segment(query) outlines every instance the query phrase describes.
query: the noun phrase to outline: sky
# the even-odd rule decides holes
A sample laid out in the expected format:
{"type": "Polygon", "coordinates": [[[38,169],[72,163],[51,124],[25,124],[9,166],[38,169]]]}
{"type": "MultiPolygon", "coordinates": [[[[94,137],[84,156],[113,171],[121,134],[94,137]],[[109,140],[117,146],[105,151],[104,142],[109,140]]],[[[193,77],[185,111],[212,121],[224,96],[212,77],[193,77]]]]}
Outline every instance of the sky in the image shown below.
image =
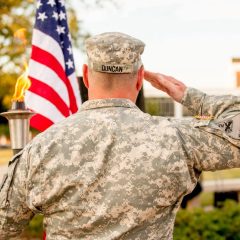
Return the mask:
{"type": "MultiPolygon", "coordinates": [[[[79,7],[78,0],[75,3],[78,10],[79,18],[83,19],[83,27],[89,31],[92,35],[112,31],[123,32],[137,38],[141,39],[146,45],[142,58],[144,65],[146,69],[170,75],[184,82],[189,86],[201,88],[233,88],[235,85],[234,68],[231,62],[232,57],[240,57],[240,0],[203,0],[199,1],[193,0],[117,0],[117,6],[111,4],[107,4],[102,8],[95,9],[79,7]]],[[[86,56],[75,48],[74,52],[77,72],[81,74],[81,66],[86,60],[86,56]]]]}

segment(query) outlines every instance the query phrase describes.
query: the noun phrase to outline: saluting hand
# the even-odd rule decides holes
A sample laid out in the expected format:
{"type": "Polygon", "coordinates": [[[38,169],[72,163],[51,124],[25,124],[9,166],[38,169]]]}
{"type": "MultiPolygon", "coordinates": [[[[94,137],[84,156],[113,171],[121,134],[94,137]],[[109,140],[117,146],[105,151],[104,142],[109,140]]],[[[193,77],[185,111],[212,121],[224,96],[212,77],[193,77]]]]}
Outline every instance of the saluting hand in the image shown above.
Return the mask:
{"type": "Polygon", "coordinates": [[[144,74],[144,78],[151,83],[151,85],[158,89],[163,91],[167,93],[170,97],[174,99],[175,101],[180,102],[183,97],[184,93],[184,92],[186,89],[186,85],[183,83],[170,76],[168,76],[158,73],[154,73],[149,71],[145,71],[144,74]]]}

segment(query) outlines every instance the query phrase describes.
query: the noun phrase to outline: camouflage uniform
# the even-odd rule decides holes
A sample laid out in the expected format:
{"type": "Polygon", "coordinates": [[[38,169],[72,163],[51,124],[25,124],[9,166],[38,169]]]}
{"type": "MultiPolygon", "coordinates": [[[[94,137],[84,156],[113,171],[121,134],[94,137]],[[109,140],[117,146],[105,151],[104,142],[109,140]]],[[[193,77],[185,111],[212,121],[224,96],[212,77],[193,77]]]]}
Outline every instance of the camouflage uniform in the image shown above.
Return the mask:
{"type": "Polygon", "coordinates": [[[215,122],[208,120],[179,120],[160,117],[153,117],[140,111],[132,101],[125,99],[111,99],[91,100],[84,103],[78,113],[57,124],[38,136],[26,146],[24,150],[13,158],[9,165],[8,175],[1,186],[0,199],[0,239],[11,239],[19,234],[35,213],[44,213],[44,223],[46,228],[48,240],[64,240],[68,239],[101,240],[119,239],[124,240],[160,239],[167,240],[172,239],[172,235],[175,217],[183,196],[192,191],[202,170],[216,170],[236,167],[240,167],[240,142],[216,125],[216,120],[222,121],[222,115],[229,120],[228,115],[233,120],[232,113],[239,113],[240,103],[240,98],[232,96],[208,96],[196,89],[188,88],[181,102],[196,114],[201,115],[214,116],[215,122]]]}

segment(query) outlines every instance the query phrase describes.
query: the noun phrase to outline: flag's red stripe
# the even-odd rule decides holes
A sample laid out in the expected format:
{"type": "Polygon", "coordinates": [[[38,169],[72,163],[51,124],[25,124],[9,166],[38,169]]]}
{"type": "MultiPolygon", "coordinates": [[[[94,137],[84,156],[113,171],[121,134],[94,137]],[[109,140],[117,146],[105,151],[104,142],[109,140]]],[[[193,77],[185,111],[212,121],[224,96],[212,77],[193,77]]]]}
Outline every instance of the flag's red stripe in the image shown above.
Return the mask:
{"type": "Polygon", "coordinates": [[[47,66],[51,69],[62,79],[66,86],[68,90],[70,103],[70,109],[72,113],[75,113],[78,109],[75,96],[73,91],[72,86],[69,80],[66,75],[64,70],[61,65],[58,61],[53,55],[46,51],[38,47],[33,45],[32,48],[32,54],[31,58],[36,61],[42,64],[47,66]]]}
{"type": "Polygon", "coordinates": [[[46,240],[46,231],[44,231],[43,236],[43,240],[46,240]]]}
{"type": "Polygon", "coordinates": [[[53,123],[51,120],[39,114],[34,115],[30,120],[30,123],[31,127],[32,127],[40,131],[43,131],[50,127],[53,123]]]}
{"type": "Polygon", "coordinates": [[[58,108],[59,111],[66,117],[68,117],[70,114],[68,106],[66,104],[59,95],[53,88],[46,84],[38,80],[33,78],[34,77],[29,77],[31,80],[31,86],[28,90],[48,100],[49,101],[58,108]]]}

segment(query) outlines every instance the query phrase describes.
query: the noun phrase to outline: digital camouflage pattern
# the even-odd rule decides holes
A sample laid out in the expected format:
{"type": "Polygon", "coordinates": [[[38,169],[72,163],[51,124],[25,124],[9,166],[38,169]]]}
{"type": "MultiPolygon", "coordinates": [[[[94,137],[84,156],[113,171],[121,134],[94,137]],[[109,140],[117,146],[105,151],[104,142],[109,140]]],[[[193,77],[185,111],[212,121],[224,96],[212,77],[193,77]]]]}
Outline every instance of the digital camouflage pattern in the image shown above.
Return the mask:
{"type": "MultiPolygon", "coordinates": [[[[10,239],[17,236],[35,213],[43,213],[48,240],[64,240],[68,239],[79,240],[116,240],[171,240],[175,217],[183,196],[192,191],[196,184],[201,171],[240,167],[240,140],[232,139],[221,130],[212,128],[207,120],[179,120],[160,117],[153,117],[140,111],[129,99],[107,99],[103,100],[91,100],[83,104],[79,112],[60,123],[53,126],[45,132],[36,137],[21,153],[14,157],[9,166],[8,176],[1,187],[0,198],[0,239],[10,239]]],[[[193,115],[210,115],[219,118],[224,114],[240,110],[240,97],[228,96],[208,96],[197,90],[188,87],[181,103],[193,111],[193,115]]]]}
{"type": "Polygon", "coordinates": [[[89,61],[89,67],[95,71],[101,72],[112,73],[129,73],[136,72],[142,64],[141,57],[142,52],[143,54],[145,44],[142,41],[125,34],[116,32],[110,32],[94,36],[86,40],[85,44],[88,57],[89,61]]]}

